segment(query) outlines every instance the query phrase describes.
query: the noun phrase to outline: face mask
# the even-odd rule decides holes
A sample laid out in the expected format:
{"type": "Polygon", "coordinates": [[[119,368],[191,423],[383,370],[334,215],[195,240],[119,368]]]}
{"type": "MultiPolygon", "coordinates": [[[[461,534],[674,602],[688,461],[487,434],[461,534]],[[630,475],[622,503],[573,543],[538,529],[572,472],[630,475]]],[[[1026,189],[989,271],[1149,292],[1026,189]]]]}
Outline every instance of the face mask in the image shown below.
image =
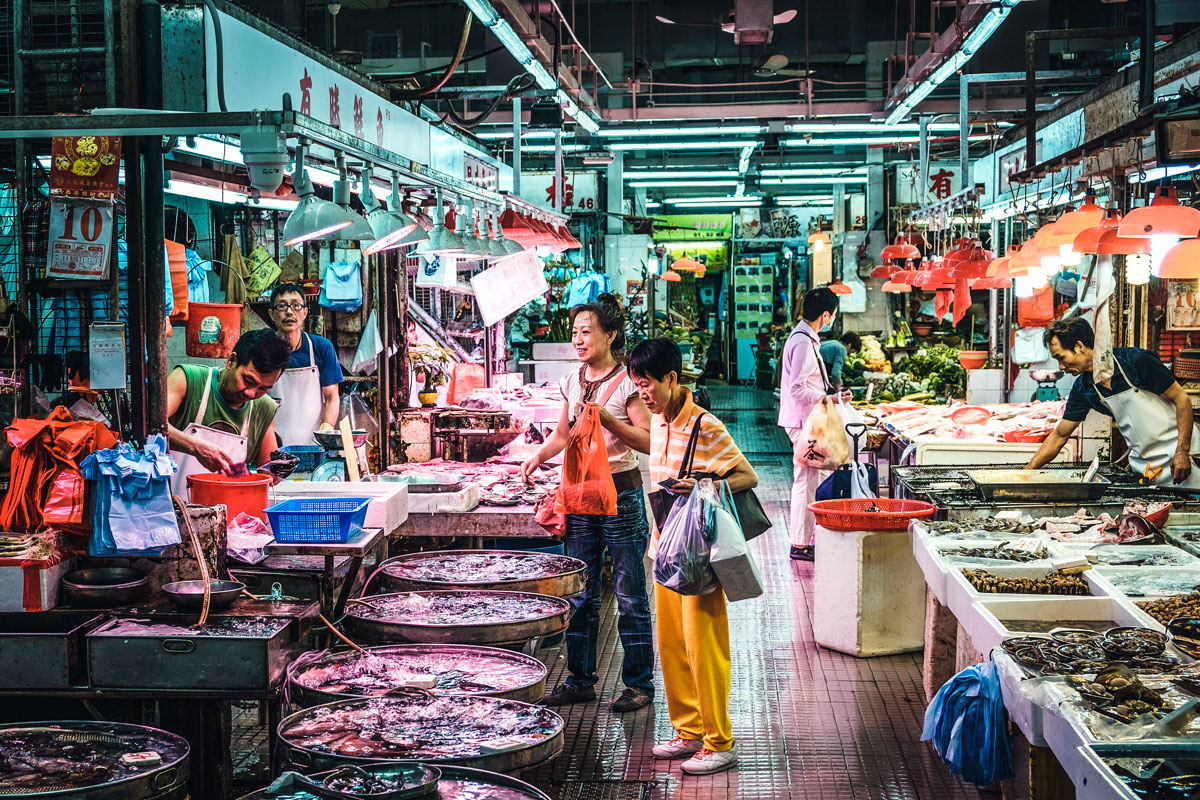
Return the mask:
{"type": "Polygon", "coordinates": [[[820,330],[821,333],[826,333],[830,332],[833,328],[834,323],[832,318],[830,322],[823,326],[820,330]]]}

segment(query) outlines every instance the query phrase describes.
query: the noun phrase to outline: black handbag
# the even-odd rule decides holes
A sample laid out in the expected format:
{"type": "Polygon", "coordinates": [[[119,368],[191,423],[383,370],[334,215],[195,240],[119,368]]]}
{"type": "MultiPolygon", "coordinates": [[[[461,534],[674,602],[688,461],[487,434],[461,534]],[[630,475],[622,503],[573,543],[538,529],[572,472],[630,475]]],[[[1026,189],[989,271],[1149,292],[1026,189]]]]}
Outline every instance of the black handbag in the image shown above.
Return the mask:
{"type": "MultiPolygon", "coordinates": [[[[745,541],[750,541],[770,529],[772,525],[761,502],[752,488],[731,494],[745,541]]],[[[722,480],[726,476],[720,476],[709,473],[689,473],[693,462],[703,413],[695,422],[681,465],[678,477],[682,478],[688,475],[697,479],[709,478],[713,480],[722,480]]],[[[657,526],[661,530],[671,509],[680,496],[660,488],[649,496],[652,512],[657,526]]]]}

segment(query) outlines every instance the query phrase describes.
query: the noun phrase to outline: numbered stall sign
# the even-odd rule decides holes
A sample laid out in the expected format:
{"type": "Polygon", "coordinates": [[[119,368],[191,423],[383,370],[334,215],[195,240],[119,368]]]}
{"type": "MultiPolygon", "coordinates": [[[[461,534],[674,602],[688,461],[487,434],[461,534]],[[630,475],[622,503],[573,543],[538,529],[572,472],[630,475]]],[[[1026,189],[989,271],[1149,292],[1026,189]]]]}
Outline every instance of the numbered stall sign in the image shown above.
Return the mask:
{"type": "Polygon", "coordinates": [[[51,202],[50,227],[46,276],[53,279],[104,279],[108,276],[113,220],[113,205],[109,202],[54,197],[51,202]]]}

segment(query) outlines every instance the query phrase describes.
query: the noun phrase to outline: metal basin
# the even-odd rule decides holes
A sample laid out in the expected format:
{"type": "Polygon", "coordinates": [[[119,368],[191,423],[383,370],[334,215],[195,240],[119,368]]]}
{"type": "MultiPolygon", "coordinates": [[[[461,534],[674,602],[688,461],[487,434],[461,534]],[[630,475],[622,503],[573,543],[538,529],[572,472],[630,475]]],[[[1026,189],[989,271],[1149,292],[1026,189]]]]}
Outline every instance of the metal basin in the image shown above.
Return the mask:
{"type": "Polygon", "coordinates": [[[377,584],[382,592],[400,592],[430,589],[438,590],[457,589],[485,589],[524,592],[571,598],[584,590],[587,574],[586,563],[568,556],[524,551],[490,550],[452,550],[401,555],[393,559],[381,569],[377,584]],[[486,577],[489,566],[505,575],[492,578],[486,577]]]}
{"type": "MultiPolygon", "coordinates": [[[[162,590],[173,604],[183,610],[202,610],[204,599],[204,584],[202,580],[189,580],[169,583],[162,586],[162,590]]],[[[233,604],[245,589],[245,584],[229,580],[214,580],[209,582],[211,589],[210,610],[223,609],[233,604]]]]}
{"type": "Polygon", "coordinates": [[[148,576],[141,571],[130,567],[94,567],[69,572],[60,580],[60,586],[73,605],[89,608],[106,608],[129,604],[138,598],[143,592],[148,582],[148,576]]]}
{"type": "MultiPolygon", "coordinates": [[[[540,790],[513,777],[483,770],[451,765],[442,765],[437,768],[441,771],[438,793],[430,795],[430,800],[461,796],[461,784],[469,782],[479,787],[496,787],[507,791],[510,796],[514,794],[528,800],[550,800],[549,796],[540,790]]],[[[290,787],[279,791],[265,789],[244,796],[239,800],[281,800],[294,792],[290,787]]],[[[312,775],[313,780],[323,779],[329,776],[331,771],[312,775]]],[[[380,766],[387,765],[403,765],[413,762],[381,762],[380,766]]]]}
{"type": "Polygon", "coordinates": [[[345,632],[353,638],[377,643],[406,642],[445,644],[505,645],[524,643],[534,638],[554,635],[566,630],[571,604],[562,598],[529,593],[464,590],[448,590],[388,594],[350,601],[342,621],[345,632]],[[432,603],[443,609],[461,607],[463,621],[449,622],[428,612],[427,603],[432,603]],[[498,613],[493,619],[485,616],[489,605],[516,606],[516,614],[507,616],[498,613]]]}
{"type": "Polygon", "coordinates": [[[451,696],[435,697],[423,692],[400,697],[347,700],[306,709],[283,719],[277,730],[280,754],[286,763],[308,774],[349,764],[377,763],[398,760],[387,752],[403,750],[410,759],[436,765],[450,764],[500,772],[514,772],[538,765],[562,752],[564,720],[549,709],[509,700],[485,697],[451,696]],[[363,741],[382,754],[378,757],[351,755],[330,748],[351,749],[342,736],[357,732],[354,752],[360,752],[363,741]],[[354,714],[357,719],[350,725],[336,724],[339,715],[354,714]],[[438,704],[437,714],[430,716],[429,704],[438,704]],[[509,719],[516,720],[517,728],[507,727],[509,719]],[[327,738],[335,744],[314,741],[327,738]]]}
{"type": "MultiPolygon", "coordinates": [[[[441,677],[436,662],[449,662],[458,671],[468,673],[464,679],[475,687],[492,686],[501,681],[503,670],[510,668],[528,674],[524,679],[516,677],[511,687],[483,688],[467,688],[457,684],[443,688],[436,686],[429,691],[436,695],[456,695],[487,696],[533,703],[544,695],[547,669],[539,660],[530,656],[496,648],[461,645],[410,644],[367,648],[369,656],[396,659],[412,669],[428,670],[430,674],[441,677]]],[[[318,670],[341,667],[351,668],[366,657],[361,654],[352,651],[323,656],[310,661],[298,660],[289,666],[287,677],[291,702],[304,707],[369,696],[385,696],[403,683],[390,684],[382,678],[377,681],[359,680],[337,689],[328,688],[337,677],[323,675],[318,670]]]]}
{"type": "MultiPolygon", "coordinates": [[[[313,435],[315,442],[326,449],[339,451],[343,450],[341,431],[336,430],[315,431],[313,435]]],[[[369,437],[368,431],[361,429],[356,429],[351,432],[352,445],[356,448],[366,443],[369,437]]]]}

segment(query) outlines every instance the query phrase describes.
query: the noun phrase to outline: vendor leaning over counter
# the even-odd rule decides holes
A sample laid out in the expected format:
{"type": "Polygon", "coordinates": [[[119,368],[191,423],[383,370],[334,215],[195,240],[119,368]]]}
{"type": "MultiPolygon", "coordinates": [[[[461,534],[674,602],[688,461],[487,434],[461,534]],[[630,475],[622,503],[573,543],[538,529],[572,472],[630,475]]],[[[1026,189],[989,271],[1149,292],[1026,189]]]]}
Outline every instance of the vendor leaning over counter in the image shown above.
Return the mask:
{"type": "Polygon", "coordinates": [[[304,327],[308,314],[308,307],[302,286],[285,282],[275,287],[270,296],[270,315],[280,336],[286,340],[291,351],[287,367],[269,392],[271,397],[282,401],[274,421],[276,431],[283,446],[313,444],[313,432],[319,428],[332,429],[336,424],[340,409],[338,385],[343,381],[343,373],[331,341],[325,337],[305,332],[304,327]]]}
{"type": "Polygon", "coordinates": [[[251,462],[258,466],[270,460],[270,454],[277,446],[274,422],[277,404],[265,394],[279,378],[291,354],[288,343],[272,330],[260,329],[242,334],[222,369],[198,365],[180,365],[171,371],[167,380],[168,439],[171,452],[179,467],[172,481],[172,492],[184,496],[187,475],[206,472],[233,474],[235,466],[251,462]]]}
{"type": "Polygon", "coordinates": [[[848,356],[859,352],[862,347],[862,340],[858,334],[851,332],[844,332],[839,340],[829,339],[822,341],[819,349],[820,357],[825,364],[830,386],[835,389],[842,389],[842,371],[848,356]]]}
{"type": "Polygon", "coordinates": [[[1129,464],[1134,472],[1160,485],[1174,484],[1200,489],[1200,475],[1194,470],[1190,451],[1195,427],[1191,402],[1172,374],[1153,353],[1139,348],[1117,348],[1113,349],[1114,373],[1109,381],[1095,381],[1093,377],[1094,333],[1089,323],[1079,317],[1054,323],[1046,331],[1044,339],[1051,353],[1065,372],[1078,376],[1068,398],[1062,419],[1027,465],[1028,469],[1036,469],[1052,461],[1090,411],[1095,410],[1112,417],[1129,448],[1129,464]]]}

